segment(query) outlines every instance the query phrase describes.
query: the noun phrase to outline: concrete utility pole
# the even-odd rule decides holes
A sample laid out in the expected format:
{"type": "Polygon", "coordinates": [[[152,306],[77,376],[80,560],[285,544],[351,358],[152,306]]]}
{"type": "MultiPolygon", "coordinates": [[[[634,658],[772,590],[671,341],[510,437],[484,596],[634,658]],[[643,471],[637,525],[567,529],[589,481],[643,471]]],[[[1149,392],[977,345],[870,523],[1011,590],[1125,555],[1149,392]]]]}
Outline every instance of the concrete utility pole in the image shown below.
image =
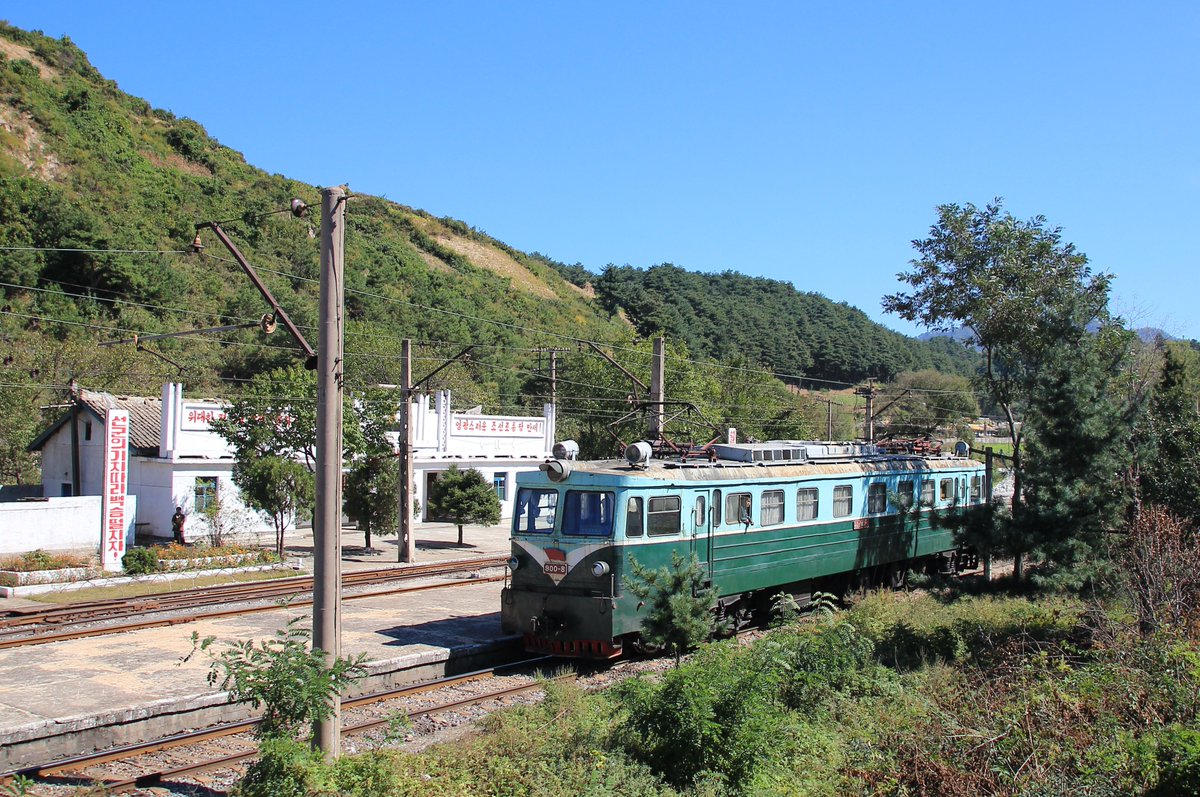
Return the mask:
{"type": "Polygon", "coordinates": [[[663,402],[665,390],[665,337],[656,337],[653,342],[653,353],[650,398],[652,405],[649,432],[651,439],[655,441],[662,439],[664,421],[663,402]]]}
{"type": "MultiPolygon", "coordinates": [[[[342,443],[344,303],[344,189],[335,187],[322,190],[322,212],[320,250],[321,271],[320,280],[319,335],[316,369],[318,375],[316,463],[317,467],[316,503],[313,523],[315,543],[313,622],[313,646],[325,652],[327,666],[340,657],[341,639],[341,579],[342,443]]],[[[340,753],[341,696],[333,695],[332,716],[316,725],[316,739],[319,749],[331,759],[340,753]]]]}
{"type": "Polygon", "coordinates": [[[873,402],[874,398],[877,394],[877,389],[873,379],[870,379],[867,386],[861,387],[855,389],[855,395],[864,396],[866,400],[866,414],[864,430],[864,435],[867,443],[872,443],[874,438],[874,421],[873,402]]]}
{"type": "Polygon", "coordinates": [[[411,339],[404,339],[402,343],[401,360],[401,394],[398,465],[399,469],[398,510],[398,561],[411,563],[416,561],[414,536],[412,532],[413,511],[412,500],[412,487],[413,473],[411,401],[412,396],[411,339]]]}

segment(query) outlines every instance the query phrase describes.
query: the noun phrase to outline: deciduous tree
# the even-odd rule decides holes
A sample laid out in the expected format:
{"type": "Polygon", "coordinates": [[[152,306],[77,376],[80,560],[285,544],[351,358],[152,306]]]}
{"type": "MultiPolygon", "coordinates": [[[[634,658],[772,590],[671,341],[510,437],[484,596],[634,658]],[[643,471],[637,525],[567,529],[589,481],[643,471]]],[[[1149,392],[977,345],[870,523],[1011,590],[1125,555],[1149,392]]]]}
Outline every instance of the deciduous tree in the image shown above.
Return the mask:
{"type": "MultiPolygon", "coordinates": [[[[1050,383],[1039,375],[1048,363],[1059,363],[1080,342],[1090,326],[1110,321],[1107,308],[1110,274],[1092,272],[1087,257],[1061,238],[1061,228],[1051,227],[1042,215],[1023,222],[1004,210],[999,198],[982,208],[949,204],[937,207],[938,221],[931,227],[929,237],[912,242],[919,256],[910,262],[911,269],[897,276],[913,290],[884,296],[883,309],[942,332],[965,326],[984,359],[978,383],[1001,410],[1013,442],[1014,518],[1024,498],[1024,432],[1019,420],[1020,407],[1050,383]]],[[[1022,543],[1016,538],[1017,573],[1021,572],[1022,543]]]]}

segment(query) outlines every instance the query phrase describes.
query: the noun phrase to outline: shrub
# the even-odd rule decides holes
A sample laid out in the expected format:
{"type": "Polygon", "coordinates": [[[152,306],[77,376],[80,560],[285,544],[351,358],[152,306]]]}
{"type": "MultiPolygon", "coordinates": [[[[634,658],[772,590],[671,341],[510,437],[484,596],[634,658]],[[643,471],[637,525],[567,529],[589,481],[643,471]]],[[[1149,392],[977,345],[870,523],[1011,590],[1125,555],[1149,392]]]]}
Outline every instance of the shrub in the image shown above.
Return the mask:
{"type": "Polygon", "coordinates": [[[798,628],[776,633],[760,644],[762,655],[766,656],[774,669],[781,673],[779,695],[784,705],[811,715],[834,693],[856,695],[876,690],[877,680],[884,674],[876,667],[873,657],[876,646],[847,621],[831,624],[822,624],[814,628],[798,628]]]}
{"type": "Polygon", "coordinates": [[[1200,797],[1200,731],[1183,728],[1174,728],[1164,734],[1158,751],[1159,779],[1155,787],[1146,792],[1146,797],[1200,797]]]}
{"type": "Polygon", "coordinates": [[[0,559],[0,570],[6,570],[18,572],[27,572],[76,567],[85,567],[91,564],[90,558],[67,553],[53,553],[39,549],[16,556],[0,559]]]}
{"type": "Polygon", "coordinates": [[[684,787],[721,780],[735,791],[741,791],[786,753],[789,746],[782,715],[773,701],[777,683],[773,673],[763,668],[761,659],[732,642],[706,646],[687,663],[669,672],[657,684],[641,678],[628,680],[615,689],[616,698],[626,711],[620,738],[631,755],[643,761],[673,785],[684,787]]]}
{"type": "MultiPolygon", "coordinates": [[[[301,624],[308,618],[294,617],[272,638],[259,643],[249,640],[226,643],[226,650],[215,656],[208,674],[208,683],[229,691],[234,701],[250,703],[254,708],[264,707],[264,712],[254,733],[261,738],[276,736],[294,737],[304,726],[322,721],[332,715],[331,701],[367,673],[363,665],[365,653],[354,659],[339,658],[327,666],[324,651],[309,646],[311,631],[301,624]]],[[[207,650],[214,640],[211,636],[202,640],[193,633],[194,649],[207,650]]]]}
{"type": "Polygon", "coordinates": [[[308,797],[314,793],[318,782],[323,779],[321,771],[325,766],[322,753],[308,745],[286,737],[262,739],[259,747],[260,757],[250,764],[245,775],[232,792],[239,797],[308,797]]]}
{"type": "Polygon", "coordinates": [[[122,560],[124,572],[130,575],[148,574],[158,572],[159,568],[159,560],[158,551],[153,548],[134,548],[127,552],[122,560]]]}

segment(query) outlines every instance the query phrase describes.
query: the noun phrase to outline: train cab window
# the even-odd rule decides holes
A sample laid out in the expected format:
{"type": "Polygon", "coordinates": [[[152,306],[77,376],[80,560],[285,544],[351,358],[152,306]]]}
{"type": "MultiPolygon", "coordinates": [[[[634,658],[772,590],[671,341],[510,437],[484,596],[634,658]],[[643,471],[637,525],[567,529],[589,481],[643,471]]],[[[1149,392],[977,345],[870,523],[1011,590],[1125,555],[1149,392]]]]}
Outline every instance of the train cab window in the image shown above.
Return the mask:
{"type": "Polygon", "coordinates": [[[616,502],[613,493],[568,490],[566,494],[562,523],[563,534],[571,535],[605,537],[611,536],[616,502]]]}
{"type": "Polygon", "coordinates": [[[712,521],[714,529],[722,523],[722,492],[719,490],[714,490],[712,494],[712,509],[713,517],[712,521]]]}
{"type": "Polygon", "coordinates": [[[518,490],[513,520],[513,533],[550,533],[554,527],[558,496],[558,490],[522,488],[518,490]]]}
{"type": "Polygon", "coordinates": [[[971,503],[979,503],[982,499],[982,478],[977,475],[972,477],[971,481],[970,496],[971,503]]]}
{"type": "Polygon", "coordinates": [[[834,487],[833,502],[833,517],[844,517],[852,514],[853,504],[853,485],[841,485],[834,487]]]}
{"type": "Polygon", "coordinates": [[[725,522],[730,525],[747,525],[753,518],[752,496],[748,493],[733,493],[725,497],[725,522]]]}
{"type": "Polygon", "coordinates": [[[948,502],[954,499],[955,488],[954,481],[955,480],[947,478],[940,481],[940,487],[939,502],[948,502]]]}
{"type": "Polygon", "coordinates": [[[816,519],[819,508],[819,494],[817,488],[800,488],[797,493],[797,521],[813,520],[816,519]]]}
{"type": "Polygon", "coordinates": [[[681,500],[679,496],[649,497],[647,517],[647,529],[650,536],[673,534],[679,533],[681,526],[681,500]]]}
{"type": "Polygon", "coordinates": [[[926,479],[922,482],[921,491],[921,496],[920,501],[921,505],[929,507],[933,506],[935,502],[935,483],[933,479],[926,479]]]}
{"type": "Polygon", "coordinates": [[[626,520],[625,533],[627,537],[639,537],[643,535],[643,499],[640,497],[630,497],[627,502],[626,520]]]}
{"type": "Polygon", "coordinates": [[[911,480],[902,480],[897,483],[897,499],[900,510],[907,510],[912,508],[914,501],[914,482],[911,480]]]}
{"type": "Polygon", "coordinates": [[[781,490],[763,491],[761,502],[761,510],[760,525],[765,526],[779,524],[784,521],[784,492],[781,490]]]}
{"type": "Polygon", "coordinates": [[[873,483],[868,485],[867,498],[867,512],[871,514],[884,513],[887,507],[886,485],[882,483],[873,483]]]}

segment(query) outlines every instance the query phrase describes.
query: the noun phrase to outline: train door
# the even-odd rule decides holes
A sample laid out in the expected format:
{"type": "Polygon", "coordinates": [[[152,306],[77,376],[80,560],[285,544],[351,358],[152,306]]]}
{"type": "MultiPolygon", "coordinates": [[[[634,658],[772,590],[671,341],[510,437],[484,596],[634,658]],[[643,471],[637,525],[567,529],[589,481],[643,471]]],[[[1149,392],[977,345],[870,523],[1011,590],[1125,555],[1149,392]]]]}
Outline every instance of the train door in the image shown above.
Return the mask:
{"type": "Polygon", "coordinates": [[[693,494],[690,516],[691,534],[691,549],[699,561],[705,568],[707,576],[706,580],[711,584],[712,527],[709,512],[709,495],[706,491],[693,494]]]}

